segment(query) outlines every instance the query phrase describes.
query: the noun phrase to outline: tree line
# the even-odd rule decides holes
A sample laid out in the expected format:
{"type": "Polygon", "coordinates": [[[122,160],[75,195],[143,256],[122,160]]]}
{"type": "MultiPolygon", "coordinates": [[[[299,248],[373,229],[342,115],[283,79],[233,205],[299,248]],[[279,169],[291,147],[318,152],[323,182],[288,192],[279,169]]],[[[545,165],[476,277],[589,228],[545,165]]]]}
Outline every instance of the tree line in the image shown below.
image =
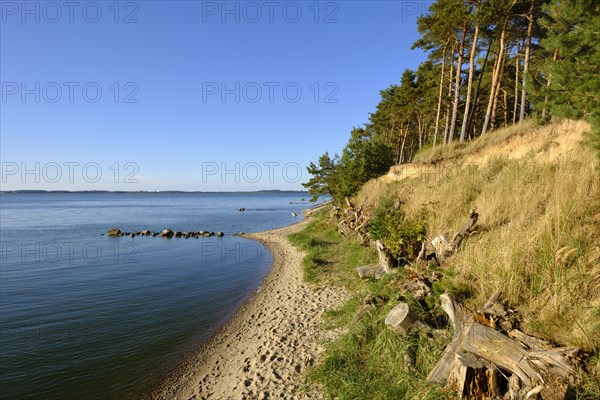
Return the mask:
{"type": "Polygon", "coordinates": [[[363,127],[353,129],[347,144],[339,155],[324,154],[315,162],[309,163],[308,172],[313,176],[305,185],[314,196],[327,195],[339,200],[356,193],[367,180],[385,174],[391,165],[410,162],[420,149],[468,141],[487,134],[496,129],[523,122],[525,118],[536,118],[542,123],[554,118],[587,119],[593,126],[590,141],[600,155],[600,0],[436,0],[430,6],[428,13],[419,17],[417,25],[420,37],[412,46],[427,51],[428,57],[416,70],[404,70],[400,82],[380,91],[381,100],[363,127]]]}

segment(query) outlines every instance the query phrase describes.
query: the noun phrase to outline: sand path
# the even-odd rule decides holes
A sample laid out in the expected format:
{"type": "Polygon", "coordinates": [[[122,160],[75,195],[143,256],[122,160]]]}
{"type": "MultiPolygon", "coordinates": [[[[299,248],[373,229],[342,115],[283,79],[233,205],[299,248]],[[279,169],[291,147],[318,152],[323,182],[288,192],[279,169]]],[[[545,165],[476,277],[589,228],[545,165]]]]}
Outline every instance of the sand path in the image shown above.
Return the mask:
{"type": "Polygon", "coordinates": [[[270,249],[274,256],[273,268],[257,292],[240,309],[236,314],[208,344],[203,355],[182,377],[187,383],[178,383],[170,388],[171,398],[184,399],[319,399],[323,397],[316,388],[307,385],[304,375],[306,368],[315,364],[320,351],[318,343],[323,337],[321,317],[324,311],[341,305],[348,295],[342,288],[315,288],[303,282],[301,262],[305,254],[288,242],[287,235],[302,229],[310,219],[306,219],[297,224],[274,230],[253,234],[246,236],[260,241],[270,249]]]}

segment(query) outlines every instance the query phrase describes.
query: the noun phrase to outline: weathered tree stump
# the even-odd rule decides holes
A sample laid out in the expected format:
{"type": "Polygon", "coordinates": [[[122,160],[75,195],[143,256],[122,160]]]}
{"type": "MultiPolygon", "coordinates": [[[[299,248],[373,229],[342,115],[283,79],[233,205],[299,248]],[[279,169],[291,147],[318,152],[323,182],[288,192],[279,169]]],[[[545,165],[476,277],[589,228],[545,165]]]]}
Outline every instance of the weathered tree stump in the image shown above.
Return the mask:
{"type": "Polygon", "coordinates": [[[433,239],[431,243],[434,249],[436,258],[440,262],[453,255],[456,250],[450,242],[448,238],[445,234],[441,234],[433,239]]]}
{"type": "Polygon", "coordinates": [[[385,320],[385,324],[393,331],[404,335],[413,332],[429,329],[429,327],[421,321],[411,312],[407,303],[400,303],[392,309],[388,314],[385,320]]]}
{"type": "Polygon", "coordinates": [[[479,309],[478,312],[492,315],[500,317],[506,315],[506,311],[503,305],[499,301],[499,297],[501,292],[498,288],[491,296],[484,305],[484,306],[479,309]]]}
{"type": "Polygon", "coordinates": [[[449,295],[445,294],[440,297],[443,308],[452,322],[454,330],[453,338],[440,359],[428,376],[429,381],[455,388],[461,398],[472,398],[502,396],[507,393],[512,398],[530,397],[538,393],[545,400],[563,398],[568,388],[565,379],[572,369],[565,359],[578,350],[573,348],[563,349],[553,349],[546,343],[517,331],[511,332],[511,338],[491,328],[478,323],[458,304],[449,295]],[[503,386],[499,384],[497,370],[502,371],[501,375],[509,377],[503,386]]]}
{"type": "Polygon", "coordinates": [[[412,280],[407,282],[403,285],[403,289],[414,298],[417,300],[421,300],[427,296],[431,292],[431,288],[424,281],[420,279],[412,280]]]}
{"type": "Polygon", "coordinates": [[[357,271],[360,278],[378,278],[390,272],[391,266],[391,257],[386,251],[385,247],[382,242],[378,240],[376,244],[379,256],[379,261],[376,263],[356,268],[357,271]]]}
{"type": "Polygon", "coordinates": [[[426,239],[417,258],[419,260],[424,260],[435,259],[439,265],[446,259],[451,256],[457,251],[465,236],[471,232],[476,224],[479,216],[475,209],[471,209],[469,212],[469,219],[460,231],[455,234],[451,241],[446,234],[441,234],[430,241],[430,247],[426,239]]]}

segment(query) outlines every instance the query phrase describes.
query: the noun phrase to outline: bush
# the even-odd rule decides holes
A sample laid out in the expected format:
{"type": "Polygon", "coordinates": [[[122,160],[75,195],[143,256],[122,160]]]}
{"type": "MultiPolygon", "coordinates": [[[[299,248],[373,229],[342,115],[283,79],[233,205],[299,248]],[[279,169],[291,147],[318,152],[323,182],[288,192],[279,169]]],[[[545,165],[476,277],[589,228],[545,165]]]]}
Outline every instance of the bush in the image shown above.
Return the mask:
{"type": "Polygon", "coordinates": [[[381,241],[396,259],[414,259],[419,251],[422,240],[425,238],[426,228],[422,223],[408,220],[395,203],[400,203],[392,197],[385,197],[380,202],[378,206],[375,210],[374,215],[369,224],[371,236],[373,239],[381,241]]]}

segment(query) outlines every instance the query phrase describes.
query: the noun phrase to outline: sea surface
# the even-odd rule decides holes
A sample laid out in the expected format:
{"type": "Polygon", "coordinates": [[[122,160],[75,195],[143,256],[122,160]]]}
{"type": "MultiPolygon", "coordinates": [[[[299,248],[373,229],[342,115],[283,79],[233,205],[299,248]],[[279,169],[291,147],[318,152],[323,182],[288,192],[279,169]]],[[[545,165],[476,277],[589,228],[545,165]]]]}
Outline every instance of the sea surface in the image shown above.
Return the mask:
{"type": "Polygon", "coordinates": [[[192,351],[197,350],[235,311],[259,285],[272,266],[272,255],[262,244],[232,234],[240,232],[254,232],[288,225],[300,219],[302,210],[308,207],[301,192],[257,192],[251,193],[70,193],[0,194],[0,399],[117,400],[142,399],[192,351]],[[164,239],[159,237],[109,237],[103,234],[112,227],[131,232],[169,228],[175,231],[224,231],[225,237],[164,239]]]}

